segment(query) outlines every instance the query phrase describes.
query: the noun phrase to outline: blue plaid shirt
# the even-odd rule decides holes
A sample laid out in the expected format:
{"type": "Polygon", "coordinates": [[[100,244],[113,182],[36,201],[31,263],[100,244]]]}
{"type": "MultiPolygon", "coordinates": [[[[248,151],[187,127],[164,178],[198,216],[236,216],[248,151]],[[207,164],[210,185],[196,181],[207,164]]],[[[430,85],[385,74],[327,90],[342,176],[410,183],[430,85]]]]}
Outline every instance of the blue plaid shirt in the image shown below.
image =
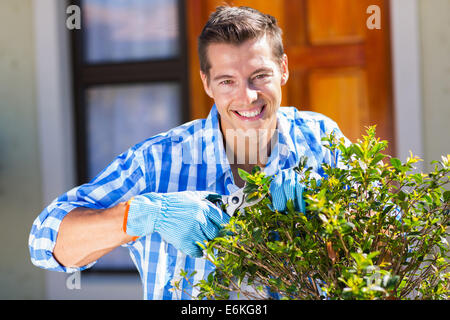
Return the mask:
{"type": "MultiPolygon", "coordinates": [[[[92,266],[96,262],[79,268],[67,268],[58,263],[52,255],[61,221],[72,210],[78,207],[103,209],[111,207],[128,200],[133,196],[149,192],[168,193],[188,190],[195,191],[207,191],[227,195],[237,190],[229,163],[227,159],[219,124],[219,116],[215,104],[207,118],[192,121],[150,138],[136,145],[120,155],[90,182],[74,188],[53,201],[34,221],[29,238],[29,247],[32,263],[40,268],[68,273],[83,270],[92,266]]],[[[130,255],[140,274],[143,286],[144,299],[189,299],[198,292],[185,281],[181,281],[182,291],[173,291],[172,281],[180,280],[180,271],[185,270],[188,274],[197,271],[191,280],[195,283],[204,278],[215,268],[210,262],[203,258],[194,258],[187,256],[162,239],[157,232],[123,245],[129,248],[130,255]]],[[[338,159],[322,146],[321,138],[332,131],[339,137],[344,137],[335,122],[320,114],[306,111],[301,112],[293,107],[280,107],[277,116],[278,142],[273,148],[264,171],[268,175],[274,175],[280,170],[295,167],[303,155],[308,156],[308,165],[321,175],[321,163],[338,164],[338,159]]]]}

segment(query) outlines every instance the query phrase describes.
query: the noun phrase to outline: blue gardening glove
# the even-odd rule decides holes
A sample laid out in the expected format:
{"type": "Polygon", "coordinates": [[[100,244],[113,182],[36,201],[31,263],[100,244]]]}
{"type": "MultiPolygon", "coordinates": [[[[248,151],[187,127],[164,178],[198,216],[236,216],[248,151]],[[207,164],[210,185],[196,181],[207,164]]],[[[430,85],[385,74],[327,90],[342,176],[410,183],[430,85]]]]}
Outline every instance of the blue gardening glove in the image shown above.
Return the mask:
{"type": "Polygon", "coordinates": [[[171,244],[177,249],[188,255],[195,257],[200,257],[203,255],[202,250],[196,243],[214,239],[218,234],[223,224],[229,223],[229,216],[218,208],[212,203],[204,199],[212,193],[206,192],[183,191],[174,193],[148,193],[136,196],[129,201],[129,209],[126,215],[126,233],[135,236],[142,236],[150,234],[154,232],[158,232],[164,240],[171,244]]]}
{"type": "Polygon", "coordinates": [[[300,175],[292,169],[285,169],[287,170],[282,170],[275,176],[270,185],[269,189],[272,199],[273,209],[282,212],[287,210],[287,202],[290,198],[294,202],[295,210],[301,212],[305,213],[305,203],[303,197],[303,192],[305,187],[300,181],[300,175]]]}

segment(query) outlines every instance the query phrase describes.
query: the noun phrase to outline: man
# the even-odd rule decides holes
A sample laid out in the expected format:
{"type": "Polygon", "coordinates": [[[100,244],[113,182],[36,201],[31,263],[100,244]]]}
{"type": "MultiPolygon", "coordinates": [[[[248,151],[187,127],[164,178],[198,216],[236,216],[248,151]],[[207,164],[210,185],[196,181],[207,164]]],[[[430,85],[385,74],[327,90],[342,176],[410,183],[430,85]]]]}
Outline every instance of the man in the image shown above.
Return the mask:
{"type": "Polygon", "coordinates": [[[309,112],[300,112],[293,108],[281,108],[281,87],[287,82],[289,75],[287,57],[284,53],[280,30],[274,18],[247,7],[219,7],[211,16],[199,38],[200,75],[206,92],[215,102],[207,119],[195,120],[139,143],[119,156],[92,181],[69,191],[52,202],[35,220],[30,234],[29,245],[32,262],[37,266],[51,270],[69,272],[86,269],[104,255],[120,245],[127,246],[142,279],[145,299],[187,299],[196,294],[187,282],[182,282],[183,292],[173,292],[172,281],[178,279],[180,270],[196,273],[191,280],[195,283],[204,278],[213,270],[213,265],[202,257],[203,253],[197,244],[217,237],[220,228],[230,220],[227,215],[204,199],[209,193],[230,194],[244,185],[237,172],[239,167],[249,172],[254,165],[261,166],[267,175],[277,175],[270,187],[274,208],[281,211],[285,210],[287,199],[293,199],[301,211],[302,187],[298,182],[299,178],[292,169],[304,154],[309,158],[309,165],[320,175],[322,162],[336,164],[338,159],[321,145],[321,137],[333,131],[342,136],[336,124],[324,116],[309,112]],[[255,143],[258,150],[269,150],[269,156],[252,157],[255,143]],[[247,139],[243,145],[233,141],[242,134],[255,139],[247,139]]]}

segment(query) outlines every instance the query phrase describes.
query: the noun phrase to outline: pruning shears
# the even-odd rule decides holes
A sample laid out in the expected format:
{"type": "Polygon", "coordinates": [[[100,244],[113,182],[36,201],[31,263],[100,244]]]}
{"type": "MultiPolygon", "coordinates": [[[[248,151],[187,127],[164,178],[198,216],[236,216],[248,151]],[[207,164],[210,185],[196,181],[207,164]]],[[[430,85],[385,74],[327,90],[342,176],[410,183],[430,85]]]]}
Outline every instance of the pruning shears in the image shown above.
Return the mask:
{"type": "Polygon", "coordinates": [[[233,193],[229,195],[224,195],[224,196],[216,194],[211,194],[205,199],[213,203],[217,206],[222,209],[231,217],[238,211],[242,212],[241,210],[246,207],[251,206],[261,201],[264,197],[257,198],[250,201],[246,200],[246,196],[244,192],[245,185],[244,188],[239,189],[233,193]]]}

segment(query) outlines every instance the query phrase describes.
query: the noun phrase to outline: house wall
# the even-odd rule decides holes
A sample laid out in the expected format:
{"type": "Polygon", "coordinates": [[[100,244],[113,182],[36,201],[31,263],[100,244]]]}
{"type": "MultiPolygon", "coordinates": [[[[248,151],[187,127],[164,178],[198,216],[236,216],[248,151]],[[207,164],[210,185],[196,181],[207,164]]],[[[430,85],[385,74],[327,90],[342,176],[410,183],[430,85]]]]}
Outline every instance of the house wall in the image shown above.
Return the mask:
{"type": "Polygon", "coordinates": [[[421,58],[423,109],[423,127],[424,157],[426,168],[431,170],[430,161],[440,159],[442,155],[450,154],[450,43],[450,1],[446,0],[421,0],[419,3],[419,12],[421,48],[422,60],[421,58]]]}
{"type": "Polygon", "coordinates": [[[0,299],[40,299],[45,298],[45,271],[38,269],[31,264],[28,251],[28,235],[33,222],[43,205],[41,188],[42,182],[40,168],[40,154],[37,130],[37,111],[35,86],[34,43],[32,21],[33,13],[31,0],[1,0],[0,6],[0,175],[0,299]]]}

